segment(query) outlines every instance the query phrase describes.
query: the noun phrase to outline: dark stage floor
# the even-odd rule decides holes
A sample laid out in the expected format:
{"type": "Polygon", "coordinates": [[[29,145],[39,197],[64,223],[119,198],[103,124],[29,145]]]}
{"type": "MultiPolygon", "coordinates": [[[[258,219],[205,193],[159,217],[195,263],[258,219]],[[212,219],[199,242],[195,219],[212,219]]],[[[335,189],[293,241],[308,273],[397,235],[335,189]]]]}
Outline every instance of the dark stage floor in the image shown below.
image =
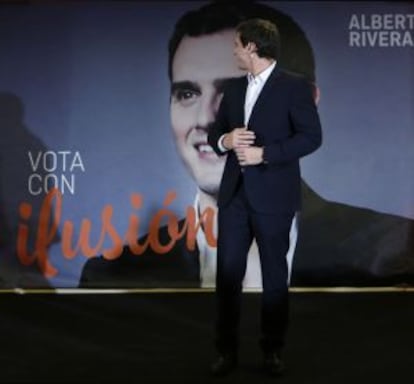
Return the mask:
{"type": "Polygon", "coordinates": [[[282,380],[268,379],[258,370],[261,360],[257,341],[260,294],[244,294],[242,332],[242,345],[239,369],[226,379],[213,379],[208,376],[208,367],[215,354],[213,346],[214,294],[201,292],[175,294],[91,294],[75,295],[37,294],[1,294],[1,338],[0,383],[108,383],[204,383],[208,382],[245,383],[275,382],[309,384],[407,383],[413,381],[414,351],[414,293],[291,293],[291,324],[285,356],[288,370],[282,380]]]}

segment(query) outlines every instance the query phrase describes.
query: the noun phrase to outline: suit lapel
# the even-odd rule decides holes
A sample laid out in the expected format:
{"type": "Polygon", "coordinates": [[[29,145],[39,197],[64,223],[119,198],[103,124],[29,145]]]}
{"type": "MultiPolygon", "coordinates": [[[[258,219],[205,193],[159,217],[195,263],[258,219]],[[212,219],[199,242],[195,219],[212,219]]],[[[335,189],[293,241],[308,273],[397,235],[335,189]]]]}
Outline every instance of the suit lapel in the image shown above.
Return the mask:
{"type": "Polygon", "coordinates": [[[237,117],[237,127],[241,127],[244,126],[244,109],[245,99],[247,88],[248,83],[247,76],[243,76],[238,84],[239,89],[238,87],[236,94],[237,94],[239,98],[237,101],[237,105],[241,105],[240,106],[239,110],[238,108],[239,114],[237,117]]]}
{"type": "MultiPolygon", "coordinates": [[[[262,105],[267,98],[267,95],[271,90],[273,87],[275,82],[279,76],[280,75],[280,71],[278,67],[276,66],[271,73],[264,86],[254,106],[253,107],[250,117],[249,122],[253,121],[255,116],[255,112],[260,109],[261,103],[262,105]]],[[[244,95],[246,92],[245,90],[244,95]]]]}

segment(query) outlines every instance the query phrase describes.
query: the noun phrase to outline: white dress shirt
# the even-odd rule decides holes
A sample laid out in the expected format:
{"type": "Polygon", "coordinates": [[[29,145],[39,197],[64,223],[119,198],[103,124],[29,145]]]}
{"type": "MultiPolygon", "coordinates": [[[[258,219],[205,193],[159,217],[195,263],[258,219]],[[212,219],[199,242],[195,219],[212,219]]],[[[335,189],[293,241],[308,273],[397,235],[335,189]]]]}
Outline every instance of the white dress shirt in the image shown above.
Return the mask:
{"type": "MultiPolygon", "coordinates": [[[[250,73],[247,74],[248,85],[246,91],[244,107],[244,125],[247,126],[254,106],[266,82],[276,65],[276,60],[271,65],[257,75],[254,75],[250,73]]],[[[219,149],[223,152],[227,152],[228,150],[223,144],[225,134],[219,138],[218,145],[219,149]]]]}
{"type": "Polygon", "coordinates": [[[268,67],[257,75],[254,75],[250,73],[247,74],[248,84],[246,91],[244,109],[244,122],[245,126],[247,126],[254,106],[265,84],[271,73],[275,67],[276,61],[268,67]]]}

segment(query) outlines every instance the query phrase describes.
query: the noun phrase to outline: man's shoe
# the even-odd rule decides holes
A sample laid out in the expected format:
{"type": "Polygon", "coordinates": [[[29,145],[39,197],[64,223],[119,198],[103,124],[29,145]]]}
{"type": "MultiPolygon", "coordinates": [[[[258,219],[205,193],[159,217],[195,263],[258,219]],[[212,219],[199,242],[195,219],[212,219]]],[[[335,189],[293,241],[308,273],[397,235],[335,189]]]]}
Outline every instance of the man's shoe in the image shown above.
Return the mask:
{"type": "Polygon", "coordinates": [[[285,369],[284,363],[281,359],[280,355],[277,353],[269,353],[264,356],[264,369],[265,373],[272,377],[276,377],[280,376],[284,373],[285,369]]]}
{"type": "Polygon", "coordinates": [[[211,366],[211,374],[216,377],[220,377],[228,375],[230,373],[237,367],[238,361],[236,354],[232,353],[223,353],[225,354],[220,354],[217,359],[211,366]]]}

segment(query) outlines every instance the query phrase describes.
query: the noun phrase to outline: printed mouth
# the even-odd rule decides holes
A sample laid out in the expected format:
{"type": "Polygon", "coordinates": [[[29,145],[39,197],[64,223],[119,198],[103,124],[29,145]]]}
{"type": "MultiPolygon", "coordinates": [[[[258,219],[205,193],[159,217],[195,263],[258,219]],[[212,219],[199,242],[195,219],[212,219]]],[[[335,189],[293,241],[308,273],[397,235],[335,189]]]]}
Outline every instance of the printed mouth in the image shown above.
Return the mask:
{"type": "Polygon", "coordinates": [[[214,153],[213,148],[209,145],[205,143],[201,143],[199,144],[195,144],[194,146],[197,151],[203,154],[205,153],[206,154],[214,153]]]}

